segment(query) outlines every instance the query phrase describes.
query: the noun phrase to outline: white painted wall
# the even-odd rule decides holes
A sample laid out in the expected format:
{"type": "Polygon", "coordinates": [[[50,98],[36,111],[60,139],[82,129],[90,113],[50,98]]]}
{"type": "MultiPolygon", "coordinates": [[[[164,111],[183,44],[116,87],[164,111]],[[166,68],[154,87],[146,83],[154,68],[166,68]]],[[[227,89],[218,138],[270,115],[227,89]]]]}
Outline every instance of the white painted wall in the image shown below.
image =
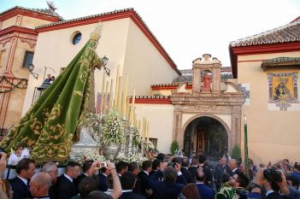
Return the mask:
{"type": "MultiPolygon", "coordinates": [[[[247,115],[249,150],[249,157],[254,159],[255,163],[261,163],[259,162],[267,163],[270,161],[274,163],[283,158],[287,158],[291,161],[299,161],[299,154],[296,152],[300,150],[299,142],[300,138],[299,129],[300,111],[273,111],[268,109],[268,73],[293,72],[298,72],[298,69],[289,69],[271,70],[263,71],[261,67],[262,60],[285,56],[288,57],[299,57],[299,51],[297,52],[292,52],[256,55],[240,56],[238,58],[238,82],[240,83],[249,84],[250,88],[250,105],[242,106],[247,115]]],[[[298,89],[299,87],[299,74],[298,76],[298,89]]]]}
{"type": "Polygon", "coordinates": [[[149,119],[150,127],[150,138],[158,138],[158,144],[157,148],[160,152],[169,153],[172,140],[173,126],[174,105],[170,105],[148,104],[136,104],[136,108],[137,120],[142,120],[144,116],[148,121],[149,119]]]}

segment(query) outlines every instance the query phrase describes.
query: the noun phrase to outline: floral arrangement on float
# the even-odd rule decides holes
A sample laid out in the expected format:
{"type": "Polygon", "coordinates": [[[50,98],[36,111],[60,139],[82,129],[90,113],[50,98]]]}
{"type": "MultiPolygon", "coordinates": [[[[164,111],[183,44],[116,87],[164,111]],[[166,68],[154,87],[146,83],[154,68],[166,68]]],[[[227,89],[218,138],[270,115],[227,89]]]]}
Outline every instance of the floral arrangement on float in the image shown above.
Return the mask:
{"type": "Polygon", "coordinates": [[[111,160],[115,159],[118,153],[120,148],[124,142],[124,138],[125,124],[122,114],[117,110],[116,109],[112,109],[105,117],[105,122],[103,128],[103,130],[101,136],[101,142],[104,147],[104,151],[103,152],[106,158],[111,160]]]}
{"type": "Polygon", "coordinates": [[[134,128],[132,136],[132,143],[134,147],[136,147],[140,145],[142,140],[141,137],[140,133],[139,132],[136,128],[134,128]]]}
{"type": "Polygon", "coordinates": [[[91,160],[95,161],[98,160],[105,163],[106,159],[105,157],[98,154],[96,152],[89,149],[83,149],[79,152],[81,153],[76,154],[76,155],[73,160],[77,162],[82,165],[85,162],[91,160]]]}
{"type": "Polygon", "coordinates": [[[147,160],[149,159],[145,157],[140,153],[128,153],[125,157],[125,154],[123,153],[119,153],[118,157],[117,155],[117,160],[119,161],[123,161],[127,163],[134,162],[141,163],[146,160],[147,160]]]}
{"type": "Polygon", "coordinates": [[[114,109],[107,114],[105,118],[105,122],[103,127],[103,131],[101,137],[101,142],[106,146],[113,144],[117,144],[118,145],[123,143],[124,141],[125,122],[124,122],[122,114],[118,111],[118,110],[114,109]]]}

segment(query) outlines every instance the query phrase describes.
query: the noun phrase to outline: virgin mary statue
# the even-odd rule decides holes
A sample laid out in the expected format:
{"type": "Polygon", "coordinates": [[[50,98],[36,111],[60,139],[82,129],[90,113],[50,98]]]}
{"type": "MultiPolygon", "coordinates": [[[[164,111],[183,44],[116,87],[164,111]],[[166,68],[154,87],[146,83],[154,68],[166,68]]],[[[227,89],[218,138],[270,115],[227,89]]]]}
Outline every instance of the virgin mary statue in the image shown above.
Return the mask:
{"type": "Polygon", "coordinates": [[[95,51],[99,40],[101,36],[101,27],[99,24],[91,34],[89,40],[85,45],[56,80],[47,88],[36,102],[20,120],[8,133],[0,143],[0,146],[4,148],[9,152],[11,148],[15,148],[19,143],[23,143],[27,147],[31,148],[31,155],[34,160],[38,162],[55,161],[63,162],[67,161],[74,139],[79,136],[76,134],[76,130],[82,123],[88,113],[89,99],[94,100],[93,92],[90,97],[94,82],[94,68],[101,68],[103,64],[102,60],[97,55],[95,51]]]}

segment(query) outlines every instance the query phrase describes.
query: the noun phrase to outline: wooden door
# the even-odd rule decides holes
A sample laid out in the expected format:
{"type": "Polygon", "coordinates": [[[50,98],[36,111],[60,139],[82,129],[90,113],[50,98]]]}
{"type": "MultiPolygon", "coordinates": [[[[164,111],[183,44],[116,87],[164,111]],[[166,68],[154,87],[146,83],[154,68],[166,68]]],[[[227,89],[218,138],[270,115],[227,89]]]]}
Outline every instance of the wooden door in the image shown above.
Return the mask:
{"type": "Polygon", "coordinates": [[[205,147],[205,130],[201,129],[203,130],[198,130],[197,133],[197,152],[199,155],[199,153],[203,154],[205,147]]]}

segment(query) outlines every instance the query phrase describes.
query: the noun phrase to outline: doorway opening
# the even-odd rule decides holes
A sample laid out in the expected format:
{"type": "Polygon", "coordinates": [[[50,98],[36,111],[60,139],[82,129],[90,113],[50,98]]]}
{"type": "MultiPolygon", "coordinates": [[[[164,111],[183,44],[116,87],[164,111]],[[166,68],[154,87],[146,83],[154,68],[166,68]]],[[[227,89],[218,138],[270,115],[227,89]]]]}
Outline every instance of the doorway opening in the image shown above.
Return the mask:
{"type": "Polygon", "coordinates": [[[215,119],[210,117],[204,116],[205,117],[200,117],[190,122],[185,131],[184,136],[184,150],[185,154],[190,156],[193,152],[204,155],[210,159],[216,161],[225,154],[228,149],[228,135],[226,130],[222,123],[215,119]]]}

